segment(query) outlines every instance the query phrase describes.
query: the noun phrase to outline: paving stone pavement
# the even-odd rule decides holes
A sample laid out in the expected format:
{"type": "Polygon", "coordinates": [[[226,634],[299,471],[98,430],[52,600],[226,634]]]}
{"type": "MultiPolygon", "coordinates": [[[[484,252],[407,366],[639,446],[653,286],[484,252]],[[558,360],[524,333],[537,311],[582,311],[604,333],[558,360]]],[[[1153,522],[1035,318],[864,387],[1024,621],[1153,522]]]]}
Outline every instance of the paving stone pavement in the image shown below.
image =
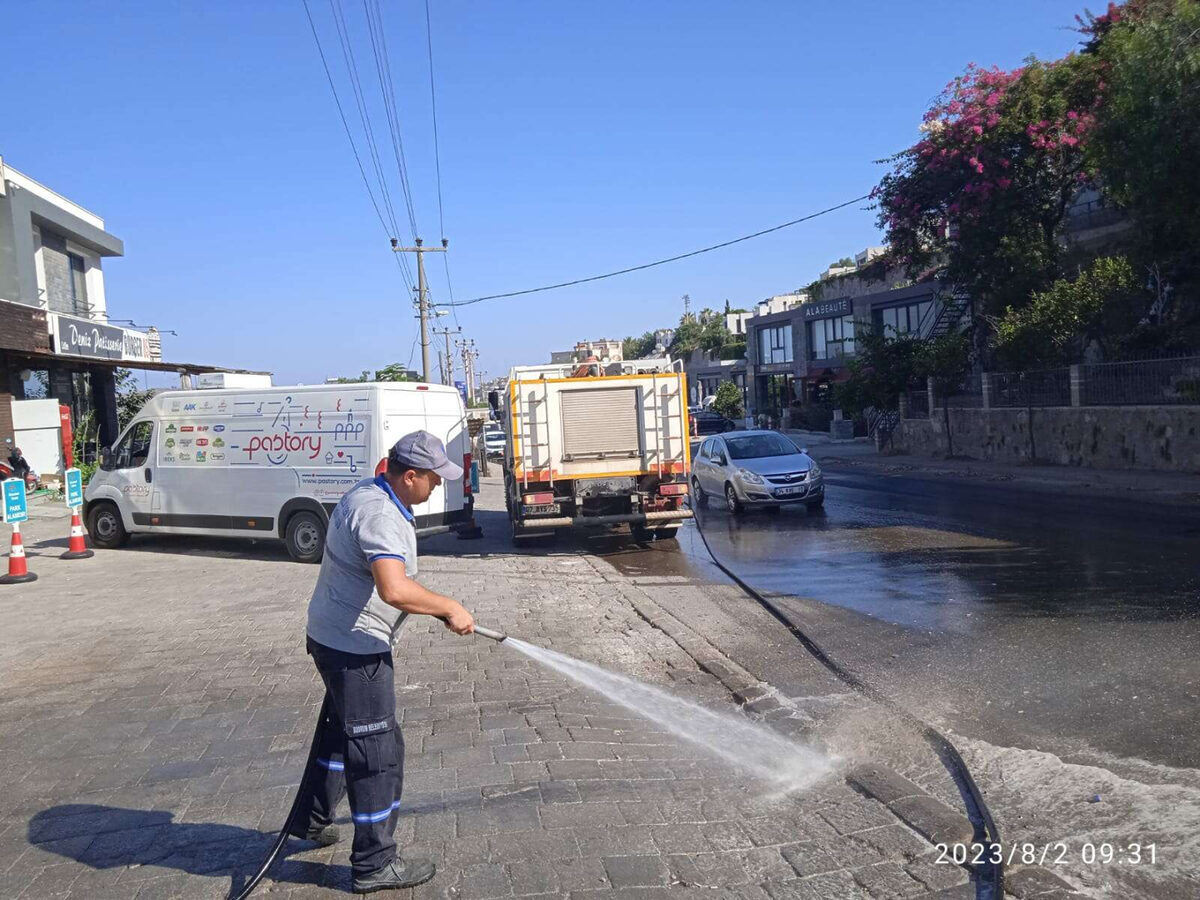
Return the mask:
{"type": "MultiPolygon", "coordinates": [[[[44,506],[24,530],[37,583],[2,589],[0,651],[0,896],[13,898],[224,897],[254,870],[272,842],[298,784],[322,690],[303,648],[304,612],[317,568],[291,563],[278,545],[162,537],[81,561],[60,561],[69,519],[44,506]]],[[[802,795],[781,797],[609,701],[533,664],[508,646],[453,635],[431,620],[413,618],[396,648],[397,700],[407,749],[405,810],[396,836],[408,853],[432,856],[440,869],[434,881],[400,898],[572,897],[899,898],[962,889],[962,870],[934,864],[932,848],[879,804],[832,777],[802,795]]],[[[730,694],[671,639],[637,614],[612,576],[579,551],[513,554],[493,519],[483,543],[436,539],[422,561],[422,582],[466,601],[483,624],[666,687],[701,703],[735,710],[730,694]]],[[[342,808],[343,843],[308,852],[299,843],[259,890],[266,897],[324,897],[349,888],[348,809],[342,808]]]]}

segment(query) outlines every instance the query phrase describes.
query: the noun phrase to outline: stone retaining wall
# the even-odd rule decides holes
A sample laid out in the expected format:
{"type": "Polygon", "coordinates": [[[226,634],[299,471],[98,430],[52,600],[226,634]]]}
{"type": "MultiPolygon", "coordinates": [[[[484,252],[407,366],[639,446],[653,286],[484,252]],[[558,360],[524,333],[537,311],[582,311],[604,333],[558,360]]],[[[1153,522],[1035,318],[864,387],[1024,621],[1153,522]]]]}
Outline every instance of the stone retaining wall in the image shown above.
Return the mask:
{"type": "MultiPolygon", "coordinates": [[[[954,455],[999,462],[1026,463],[1034,459],[1055,464],[1101,468],[1133,468],[1200,473],[1200,406],[1131,406],[1127,407],[1049,407],[1032,409],[1032,442],[1030,431],[1030,413],[1024,409],[1000,408],[986,409],[966,408],[950,410],[950,427],[954,455]]],[[[938,408],[930,419],[903,419],[891,441],[898,452],[942,457],[948,451],[942,410],[938,408]]]]}

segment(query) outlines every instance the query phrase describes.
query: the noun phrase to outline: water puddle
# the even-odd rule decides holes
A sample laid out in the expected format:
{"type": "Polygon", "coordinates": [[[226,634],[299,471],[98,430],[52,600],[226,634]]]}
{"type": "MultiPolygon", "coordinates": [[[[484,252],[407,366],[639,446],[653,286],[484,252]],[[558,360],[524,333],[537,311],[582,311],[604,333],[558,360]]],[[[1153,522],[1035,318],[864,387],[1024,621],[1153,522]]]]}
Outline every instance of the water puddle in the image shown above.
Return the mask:
{"type": "Polygon", "coordinates": [[[733,767],[769,784],[777,793],[784,794],[805,789],[831,771],[834,762],[824,754],[795,743],[770,729],[755,723],[740,715],[714,711],[660,689],[574,658],[509,637],[505,644],[541,664],[604,696],[609,700],[647,719],[679,738],[699,746],[733,767]]]}

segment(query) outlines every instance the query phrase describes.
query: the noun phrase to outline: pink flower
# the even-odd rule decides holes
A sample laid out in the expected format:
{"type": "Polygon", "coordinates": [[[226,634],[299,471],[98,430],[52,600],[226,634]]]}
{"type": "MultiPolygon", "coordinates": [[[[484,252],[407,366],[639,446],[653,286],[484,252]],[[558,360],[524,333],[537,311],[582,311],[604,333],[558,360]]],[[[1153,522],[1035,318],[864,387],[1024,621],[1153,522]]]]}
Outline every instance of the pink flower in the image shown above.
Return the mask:
{"type": "Polygon", "coordinates": [[[972,130],[977,136],[981,136],[983,133],[983,128],[979,125],[972,126],[972,130]]]}
{"type": "Polygon", "coordinates": [[[1006,189],[1010,187],[1012,183],[1011,179],[1004,177],[1000,177],[1002,178],[997,179],[997,185],[1002,189],[1006,189]]]}

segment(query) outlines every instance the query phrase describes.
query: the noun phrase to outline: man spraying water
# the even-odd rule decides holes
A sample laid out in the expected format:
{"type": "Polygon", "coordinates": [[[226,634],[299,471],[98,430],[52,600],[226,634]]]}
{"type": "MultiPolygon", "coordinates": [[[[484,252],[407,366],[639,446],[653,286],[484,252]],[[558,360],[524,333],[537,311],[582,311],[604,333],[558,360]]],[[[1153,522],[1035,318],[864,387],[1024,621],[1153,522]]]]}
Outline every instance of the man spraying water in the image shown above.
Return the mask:
{"type": "Polygon", "coordinates": [[[457,601],[430,591],[414,580],[418,567],[412,507],[424,502],[442,481],[459,479],[464,471],[448,459],[440,439],[419,430],[400,439],[390,450],[385,473],[362,481],[345,494],[331,515],[323,560],[308,612],[307,646],[325,685],[329,716],[323,724],[317,767],[299,804],[292,835],[328,846],[340,839],[332,818],[343,791],[348,792],[354,830],[351,861],[355,894],[412,887],[432,879],[436,867],[426,859],[402,859],[397,853],[393,834],[398,820],[403,782],[404,742],[396,721],[392,642],[408,614],[439,616],[458,635],[474,633],[474,617],[457,601]]]}

